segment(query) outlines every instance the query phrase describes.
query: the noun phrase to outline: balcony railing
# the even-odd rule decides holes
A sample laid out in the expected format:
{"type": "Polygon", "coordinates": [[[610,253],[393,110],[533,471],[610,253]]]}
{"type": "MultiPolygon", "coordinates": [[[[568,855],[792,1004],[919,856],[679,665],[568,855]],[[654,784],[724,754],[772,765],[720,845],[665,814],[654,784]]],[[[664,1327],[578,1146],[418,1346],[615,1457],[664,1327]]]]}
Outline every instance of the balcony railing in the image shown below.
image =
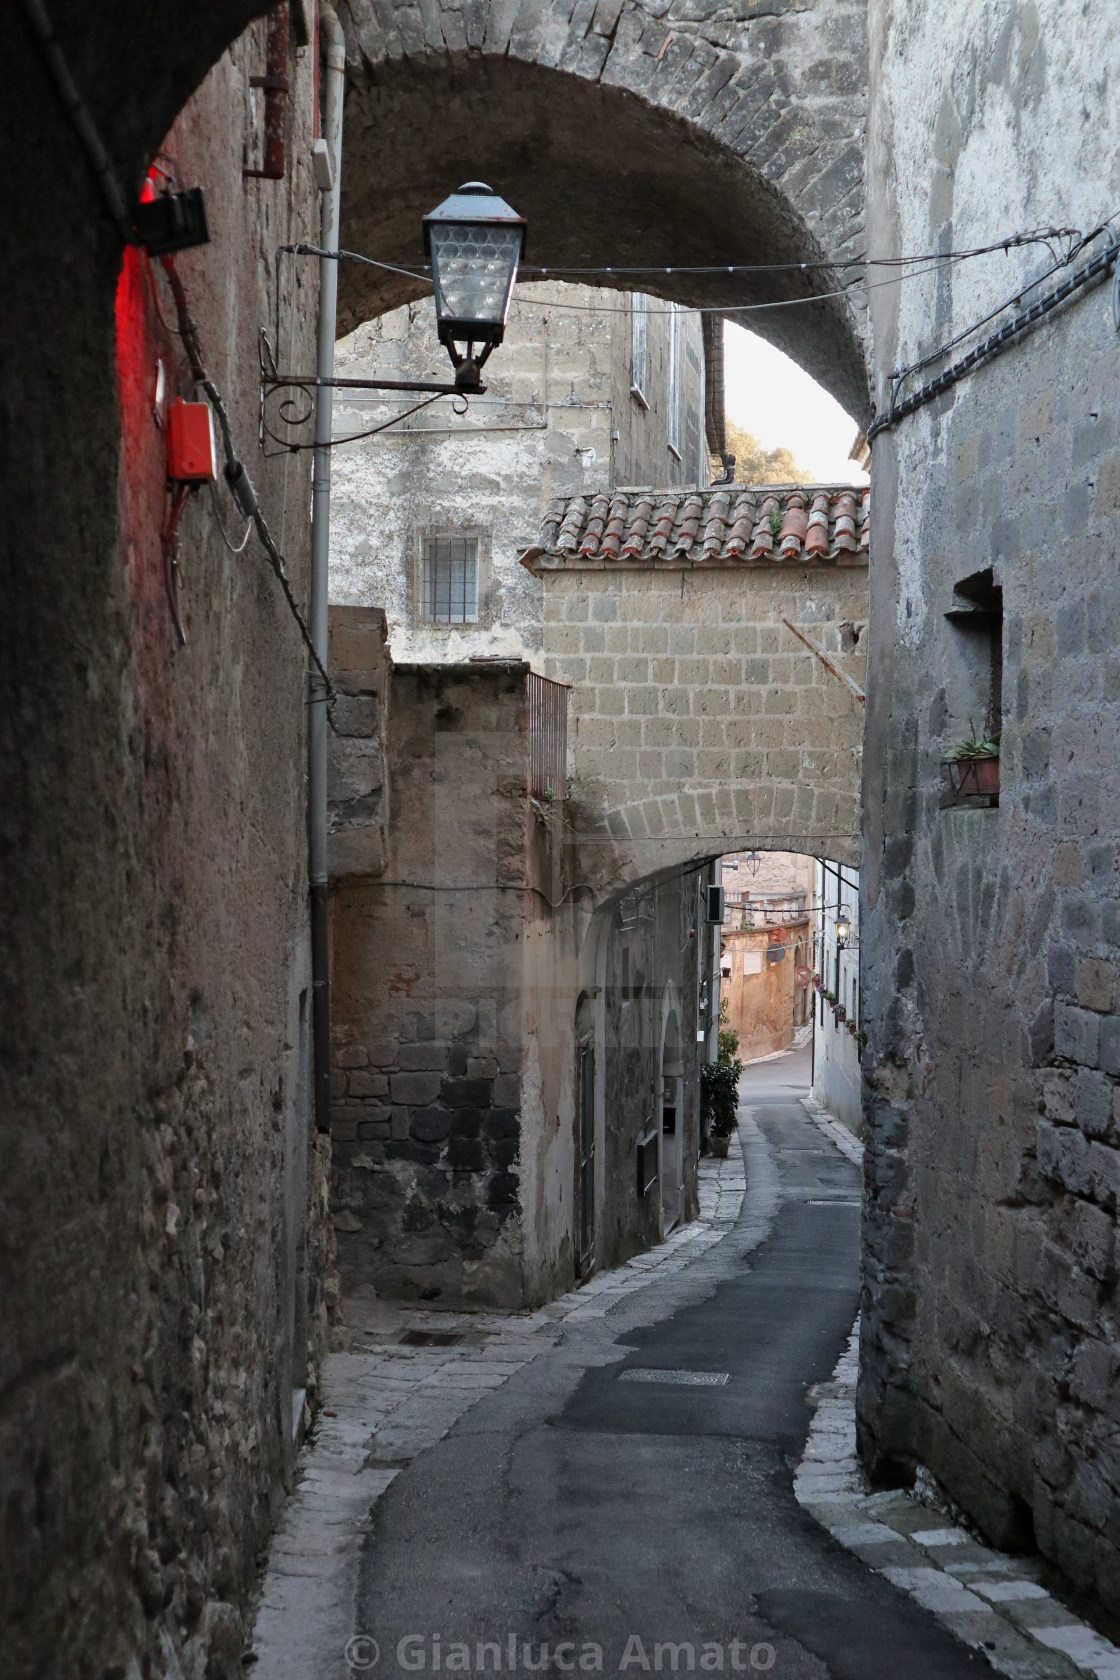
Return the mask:
{"type": "Polygon", "coordinates": [[[567,725],[568,687],[530,672],[528,678],[530,767],[530,792],[535,798],[566,798],[567,725]]]}

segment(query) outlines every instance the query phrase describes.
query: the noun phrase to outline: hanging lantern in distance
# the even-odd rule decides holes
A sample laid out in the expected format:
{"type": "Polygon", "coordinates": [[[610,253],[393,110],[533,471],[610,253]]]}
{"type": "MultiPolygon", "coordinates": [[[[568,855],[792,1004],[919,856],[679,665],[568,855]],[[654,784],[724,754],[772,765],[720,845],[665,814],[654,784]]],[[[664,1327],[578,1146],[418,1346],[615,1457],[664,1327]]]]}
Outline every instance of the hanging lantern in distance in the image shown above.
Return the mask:
{"type": "Polygon", "coordinates": [[[468,182],[423,219],[425,248],[431,263],[439,341],[446,347],[456,371],[456,385],[465,392],[479,387],[479,371],[494,348],[502,342],[513,288],[524,245],[526,222],[485,183],[468,182]]]}

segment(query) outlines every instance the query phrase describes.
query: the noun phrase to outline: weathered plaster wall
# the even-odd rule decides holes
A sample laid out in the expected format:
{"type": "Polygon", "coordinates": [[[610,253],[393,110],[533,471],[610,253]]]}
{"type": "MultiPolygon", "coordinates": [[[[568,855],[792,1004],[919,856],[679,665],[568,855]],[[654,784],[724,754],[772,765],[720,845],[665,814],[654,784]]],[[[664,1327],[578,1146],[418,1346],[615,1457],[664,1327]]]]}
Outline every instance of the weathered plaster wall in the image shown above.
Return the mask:
{"type": "MultiPolygon", "coordinates": [[[[1119,347],[1105,291],[1095,290],[874,444],[870,695],[865,773],[863,959],[869,1147],[860,1427],[863,1454],[883,1470],[925,1463],[997,1541],[1036,1541],[1076,1583],[1120,1609],[1120,1559],[1116,1539],[1116,1213],[1120,1177],[1118,960],[1120,917],[1116,551],[1120,530],[1119,347]],[[998,809],[940,809],[939,763],[969,678],[946,613],[957,581],[989,566],[1003,591],[1003,742],[998,809]]],[[[873,0],[869,242],[880,253],[966,247],[1042,223],[1094,228],[1120,199],[1120,138],[1112,89],[1120,69],[1113,9],[1099,0],[1081,6],[873,0]]],[[[882,405],[887,371],[959,331],[1041,271],[1050,258],[1038,247],[943,270],[940,276],[877,292],[873,308],[877,397],[882,405]]]]}
{"type": "MultiPolygon", "coordinates": [[[[338,449],[333,462],[330,588],[334,602],[384,607],[396,662],[462,661],[476,654],[534,658],[542,647],[541,583],[518,563],[518,556],[535,541],[550,498],[626,483],[707,483],[701,319],[693,313],[679,313],[681,455],[670,450],[667,426],[668,307],[654,298],[649,306],[645,404],[631,396],[631,331],[627,295],[596,288],[534,281],[519,288],[504,341],[485,366],[486,395],[471,399],[468,414],[457,416],[446,398],[361,443],[338,449]],[[470,536],[479,544],[479,617],[476,625],[438,625],[421,619],[420,567],[427,537],[470,536]]],[[[337,373],[343,377],[448,378],[452,369],[436,338],[433,307],[428,299],[363,324],[337,345],[337,373]]],[[[334,436],[358,434],[413,406],[415,399],[343,392],[335,399],[334,436]]]]}
{"type": "Polygon", "coordinates": [[[782,929],[725,927],[722,938],[724,961],[731,969],[721,983],[721,998],[727,1002],[727,1026],[739,1034],[738,1056],[745,1061],[786,1049],[792,1044],[795,1031],[806,1018],[804,989],[795,987],[795,967],[807,965],[812,955],[811,930],[807,917],[782,929]],[[777,945],[782,957],[771,959],[766,952],[777,945]]]}
{"type": "MultiPolygon", "coordinates": [[[[7,1673],[164,1673],[174,1645],[187,1676],[239,1674],[241,1615],[291,1450],[293,1388],[303,1385],[306,1341],[322,1346],[326,1297],[302,1290],[303,1151],[321,1188],[322,1157],[307,1135],[305,999],[304,661],[298,634],[254,543],[237,560],[224,551],[205,495],[187,509],[180,541],[188,647],[175,650],[164,597],[159,532],[166,504],[163,437],[151,420],[156,356],[164,358],[171,394],[191,394],[179,344],[159,323],[144,262],[121,246],[17,8],[6,8],[0,26],[9,83],[3,106],[5,198],[0,424],[6,491],[0,674],[0,858],[0,1119],[4,1149],[0,1500],[5,1514],[0,1633],[7,1673]]],[[[262,66],[260,26],[224,56],[162,144],[185,178],[206,188],[213,241],[178,264],[246,459],[303,595],[308,474],[299,461],[264,463],[256,452],[256,329],[273,307],[271,254],[281,239],[314,237],[316,203],[308,167],[313,69],[308,51],[292,59],[291,174],[283,184],[241,181],[247,76],[262,66]]],[[[51,15],[129,191],[183,101],[252,9],[103,6],[95,15],[61,0],[51,15]]],[[[312,354],[313,285],[287,299],[294,347],[312,354]]]]}

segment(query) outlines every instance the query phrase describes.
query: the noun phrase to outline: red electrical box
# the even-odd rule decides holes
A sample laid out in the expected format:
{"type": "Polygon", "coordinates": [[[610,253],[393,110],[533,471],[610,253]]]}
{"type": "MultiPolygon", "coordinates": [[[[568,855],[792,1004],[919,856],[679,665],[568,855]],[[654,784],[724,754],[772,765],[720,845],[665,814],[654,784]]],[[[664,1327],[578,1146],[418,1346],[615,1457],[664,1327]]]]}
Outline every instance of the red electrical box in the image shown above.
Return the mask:
{"type": "Polygon", "coordinates": [[[169,409],[167,419],[168,478],[185,482],[210,480],[216,477],[216,448],[212,410],[206,402],[186,402],[178,397],[169,409]]]}

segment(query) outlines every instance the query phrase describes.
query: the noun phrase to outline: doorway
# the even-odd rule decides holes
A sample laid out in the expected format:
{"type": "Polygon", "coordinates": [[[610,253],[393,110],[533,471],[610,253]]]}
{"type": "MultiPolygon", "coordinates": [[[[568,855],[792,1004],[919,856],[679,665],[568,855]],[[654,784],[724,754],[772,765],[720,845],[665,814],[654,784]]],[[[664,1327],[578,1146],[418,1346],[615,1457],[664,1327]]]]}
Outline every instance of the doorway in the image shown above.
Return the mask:
{"type": "Polygon", "coordinates": [[[661,1235],[666,1236],[681,1219],[683,1160],[683,1068],[681,1058],[679,1019],[675,1008],[669,1007],[664,1018],[660,1073],[660,1135],[661,1235]]]}

